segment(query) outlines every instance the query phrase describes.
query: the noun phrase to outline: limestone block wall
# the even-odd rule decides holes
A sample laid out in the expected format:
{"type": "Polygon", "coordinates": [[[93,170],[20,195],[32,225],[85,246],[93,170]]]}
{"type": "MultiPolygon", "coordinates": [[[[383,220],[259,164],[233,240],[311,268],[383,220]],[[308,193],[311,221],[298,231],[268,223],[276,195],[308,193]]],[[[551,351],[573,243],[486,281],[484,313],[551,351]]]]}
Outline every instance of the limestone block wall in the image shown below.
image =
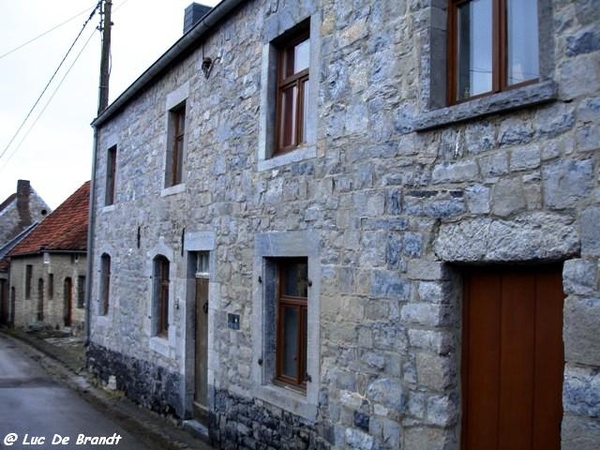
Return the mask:
{"type": "Polygon", "coordinates": [[[15,288],[15,327],[27,327],[33,325],[42,325],[51,327],[55,329],[63,329],[65,325],[65,279],[70,278],[72,285],[71,312],[71,329],[74,334],[82,333],[85,316],[85,307],[78,307],[79,289],[86,284],[78,281],[79,277],[86,278],[86,255],[56,254],[12,258],[10,272],[10,285],[15,288]],[[32,269],[30,297],[26,297],[26,265],[31,265],[32,269]],[[38,303],[41,295],[43,298],[43,321],[38,321],[38,303]]]}
{"type": "Polygon", "coordinates": [[[219,59],[207,80],[201,72],[202,51],[189,54],[100,128],[95,179],[95,207],[90,367],[106,382],[113,374],[119,387],[146,406],[190,418],[193,389],[193,298],[189,296],[191,252],[204,249],[211,252],[209,323],[209,386],[212,437],[226,448],[255,448],[259,443],[286,442],[289,448],[426,449],[459,449],[461,412],[460,377],[462,269],[465,265],[563,262],[565,364],[563,394],[562,449],[596,448],[600,440],[597,405],[600,360],[597,327],[599,310],[598,267],[600,254],[598,153],[600,80],[599,13],[591,1],[543,1],[543,71],[540,83],[448,108],[438,108],[435,46],[445,19],[445,1],[355,1],[350,5],[336,1],[246,1],[203,42],[204,55],[219,59]],[[318,374],[302,399],[270,388],[260,343],[269,339],[262,316],[264,287],[258,282],[263,258],[286,255],[285,237],[305,233],[310,267],[319,267],[314,295],[319,305],[312,348],[318,374]],[[265,50],[274,35],[310,18],[311,41],[318,46],[317,67],[309,74],[316,87],[314,143],[304,156],[261,160],[265,50]],[[183,184],[164,189],[168,109],[174,94],[186,100],[186,133],[183,184]],[[161,339],[152,335],[152,260],[161,254],[170,261],[169,334],[161,339]],[[115,205],[105,206],[106,150],[118,146],[115,205]],[[111,257],[110,306],[107,315],[101,314],[99,270],[102,253],[111,257]],[[264,249],[270,235],[278,242],[273,254],[264,249]],[[239,328],[230,327],[230,314],[239,315],[239,328]]]}

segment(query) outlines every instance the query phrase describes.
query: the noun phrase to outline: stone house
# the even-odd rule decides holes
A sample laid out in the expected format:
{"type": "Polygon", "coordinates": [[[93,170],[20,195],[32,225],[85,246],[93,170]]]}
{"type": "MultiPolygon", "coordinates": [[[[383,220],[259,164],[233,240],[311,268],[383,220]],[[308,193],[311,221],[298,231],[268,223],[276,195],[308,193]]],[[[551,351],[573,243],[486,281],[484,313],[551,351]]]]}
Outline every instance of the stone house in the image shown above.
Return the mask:
{"type": "Polygon", "coordinates": [[[600,7],[592,0],[467,1],[437,0],[425,1],[225,0],[205,15],[93,122],[97,134],[92,191],[88,366],[93,373],[144,406],[173,415],[202,430],[221,448],[483,449],[494,448],[594,449],[600,447],[600,362],[598,265],[600,254],[599,156],[600,140],[600,7]]]}
{"type": "Polygon", "coordinates": [[[51,210],[45,202],[32,187],[29,180],[17,180],[17,191],[0,203],[0,324],[11,324],[10,307],[9,274],[10,265],[7,256],[11,249],[32,230],[51,210]]]}
{"type": "Polygon", "coordinates": [[[14,325],[18,327],[42,326],[70,330],[75,334],[83,332],[85,316],[86,257],[90,186],[89,180],[79,188],[54,211],[50,214],[9,253],[11,266],[10,277],[11,294],[14,298],[14,325]]]}

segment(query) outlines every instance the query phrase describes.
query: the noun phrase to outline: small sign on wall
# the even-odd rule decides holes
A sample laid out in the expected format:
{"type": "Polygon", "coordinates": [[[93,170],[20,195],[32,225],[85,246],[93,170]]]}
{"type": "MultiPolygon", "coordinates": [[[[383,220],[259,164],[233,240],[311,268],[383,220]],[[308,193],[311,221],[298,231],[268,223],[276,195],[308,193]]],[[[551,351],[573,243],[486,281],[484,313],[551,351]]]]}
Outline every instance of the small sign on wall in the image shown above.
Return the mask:
{"type": "Polygon", "coordinates": [[[240,318],[239,314],[234,314],[228,313],[228,328],[235,330],[239,330],[240,328],[240,318]]]}

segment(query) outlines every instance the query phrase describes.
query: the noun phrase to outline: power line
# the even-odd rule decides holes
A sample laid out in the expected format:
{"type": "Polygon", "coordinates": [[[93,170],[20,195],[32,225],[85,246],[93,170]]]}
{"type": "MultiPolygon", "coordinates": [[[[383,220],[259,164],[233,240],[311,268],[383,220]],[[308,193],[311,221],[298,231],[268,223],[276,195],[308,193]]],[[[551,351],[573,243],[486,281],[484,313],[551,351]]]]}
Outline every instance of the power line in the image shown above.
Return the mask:
{"type": "Polygon", "coordinates": [[[0,167],[0,174],[7,166],[11,159],[21,146],[45,111],[62,85],[68,75],[91,40],[94,36],[96,30],[89,36],[89,37],[61,79],[48,100],[33,122],[28,129],[18,144],[8,156],[5,161],[4,165],[0,167]]]}
{"type": "Polygon", "coordinates": [[[86,8],[86,9],[82,11],[70,18],[35,37],[29,40],[7,52],[1,55],[0,54],[0,59],[1,59],[11,54],[32,43],[44,36],[59,28],[87,12],[90,8],[86,8]]]}
{"type": "Polygon", "coordinates": [[[101,7],[102,0],[100,0],[88,18],[83,25],[79,33],[61,61],[59,65],[44,88],[42,92],[35,102],[33,106],[28,113],[9,142],[0,155],[0,159],[3,157],[18,135],[31,115],[50,85],[54,79],[83,32],[87,25],[91,21],[97,10],[101,7]]]}

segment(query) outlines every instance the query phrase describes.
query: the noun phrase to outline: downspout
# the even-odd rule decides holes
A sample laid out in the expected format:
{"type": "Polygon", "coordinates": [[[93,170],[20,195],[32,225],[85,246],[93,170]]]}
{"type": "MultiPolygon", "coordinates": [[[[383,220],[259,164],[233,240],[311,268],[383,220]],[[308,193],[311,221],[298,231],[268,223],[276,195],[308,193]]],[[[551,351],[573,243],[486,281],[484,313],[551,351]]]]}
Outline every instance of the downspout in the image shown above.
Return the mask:
{"type": "Polygon", "coordinates": [[[94,231],[95,223],[95,205],[94,201],[95,197],[96,176],[96,164],[98,141],[98,132],[97,127],[94,127],[93,148],[92,171],[90,185],[90,193],[88,219],[87,252],[87,268],[86,287],[85,310],[85,346],[88,347],[90,343],[91,331],[90,323],[91,319],[91,295],[93,283],[94,239],[95,235],[94,231]]]}

